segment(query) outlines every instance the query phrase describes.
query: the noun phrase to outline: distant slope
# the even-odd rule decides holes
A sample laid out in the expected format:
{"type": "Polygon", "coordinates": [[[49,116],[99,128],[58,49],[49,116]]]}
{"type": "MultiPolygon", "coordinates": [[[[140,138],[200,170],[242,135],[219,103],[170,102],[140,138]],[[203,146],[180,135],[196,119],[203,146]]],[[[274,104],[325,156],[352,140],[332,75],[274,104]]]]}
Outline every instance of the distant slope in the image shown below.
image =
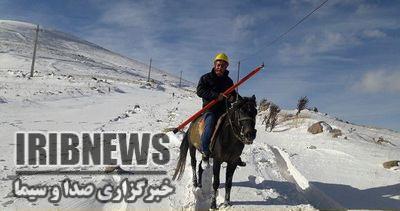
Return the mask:
{"type": "MultiPolygon", "coordinates": [[[[131,79],[147,79],[148,69],[148,65],[120,55],[99,46],[76,37],[56,30],[40,28],[36,67],[39,75],[44,75],[52,72],[57,73],[76,75],[88,75],[92,76],[97,75],[125,77],[131,79]]],[[[0,20],[0,61],[2,74],[6,70],[19,70],[25,72],[30,71],[36,25],[22,22],[5,20],[0,20]]],[[[179,83],[179,78],[153,67],[151,77],[159,82],[174,84],[179,83]]],[[[193,85],[188,81],[182,81],[187,85],[193,85]]]]}

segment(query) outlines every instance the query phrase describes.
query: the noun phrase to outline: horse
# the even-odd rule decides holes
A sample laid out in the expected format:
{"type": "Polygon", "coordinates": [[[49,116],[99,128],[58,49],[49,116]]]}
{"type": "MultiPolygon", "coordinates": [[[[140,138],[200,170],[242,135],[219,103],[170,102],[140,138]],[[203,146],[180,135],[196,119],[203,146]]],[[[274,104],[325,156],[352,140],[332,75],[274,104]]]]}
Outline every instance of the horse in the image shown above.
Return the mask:
{"type": "MultiPolygon", "coordinates": [[[[227,162],[225,193],[225,205],[230,206],[230,195],[232,184],[233,175],[237,167],[237,161],[241,156],[244,146],[247,145],[252,144],[256,136],[257,131],[255,127],[257,111],[257,105],[255,95],[251,97],[244,97],[238,96],[237,100],[232,105],[222,116],[220,120],[220,127],[214,133],[215,141],[210,145],[211,153],[211,158],[213,158],[213,194],[211,198],[211,208],[216,210],[216,199],[220,182],[220,167],[223,162],[227,162]]],[[[184,136],[180,146],[180,150],[179,159],[173,176],[173,180],[177,179],[180,180],[185,170],[186,159],[188,150],[190,151],[191,162],[193,177],[193,186],[201,188],[201,182],[203,170],[201,160],[198,166],[198,180],[196,173],[196,148],[199,152],[201,148],[200,138],[204,124],[201,117],[192,122],[184,136]]]]}

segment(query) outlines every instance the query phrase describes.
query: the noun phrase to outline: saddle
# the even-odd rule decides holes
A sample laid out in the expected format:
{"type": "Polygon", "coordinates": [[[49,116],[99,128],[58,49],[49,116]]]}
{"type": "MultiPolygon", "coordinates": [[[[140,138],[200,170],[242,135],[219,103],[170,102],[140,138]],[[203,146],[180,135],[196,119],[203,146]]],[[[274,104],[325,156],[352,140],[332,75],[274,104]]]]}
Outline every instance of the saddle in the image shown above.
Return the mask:
{"type": "MultiPolygon", "coordinates": [[[[201,137],[204,131],[205,123],[203,116],[200,116],[200,117],[193,121],[191,126],[189,129],[188,134],[192,144],[194,145],[197,150],[201,151],[201,137]]],[[[221,129],[222,123],[226,115],[226,113],[225,113],[219,117],[215,126],[213,134],[211,138],[210,144],[209,147],[211,153],[213,152],[213,148],[215,144],[217,135],[220,129],[221,129]]]]}
{"type": "Polygon", "coordinates": [[[214,146],[216,142],[217,135],[222,126],[222,123],[225,118],[225,117],[227,114],[228,113],[223,113],[225,114],[221,115],[217,122],[215,127],[214,130],[213,135],[212,135],[209,147],[210,152],[212,153],[213,151],[214,146]]]}

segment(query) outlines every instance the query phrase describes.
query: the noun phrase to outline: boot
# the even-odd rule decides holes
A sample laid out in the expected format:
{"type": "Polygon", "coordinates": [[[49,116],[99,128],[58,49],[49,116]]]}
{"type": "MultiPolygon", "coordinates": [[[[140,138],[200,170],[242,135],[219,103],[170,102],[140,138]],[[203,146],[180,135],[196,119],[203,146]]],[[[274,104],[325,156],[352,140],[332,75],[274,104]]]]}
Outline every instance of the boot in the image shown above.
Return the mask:
{"type": "Polygon", "coordinates": [[[202,158],[203,162],[207,162],[208,163],[209,162],[210,152],[208,151],[206,151],[202,153],[202,158]]]}
{"type": "Polygon", "coordinates": [[[201,168],[204,169],[208,169],[210,166],[209,157],[210,159],[210,152],[206,153],[203,153],[202,156],[201,168]]]}

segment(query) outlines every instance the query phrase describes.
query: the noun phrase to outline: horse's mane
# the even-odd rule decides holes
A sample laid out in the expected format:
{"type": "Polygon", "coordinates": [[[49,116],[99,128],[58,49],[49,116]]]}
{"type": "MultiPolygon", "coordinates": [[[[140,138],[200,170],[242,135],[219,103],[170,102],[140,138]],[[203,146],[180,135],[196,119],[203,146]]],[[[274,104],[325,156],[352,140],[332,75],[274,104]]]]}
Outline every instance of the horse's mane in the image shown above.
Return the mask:
{"type": "Polygon", "coordinates": [[[235,109],[240,107],[244,105],[245,103],[252,102],[253,102],[255,107],[257,104],[256,100],[254,96],[254,95],[251,97],[239,97],[239,99],[235,101],[232,105],[231,109],[235,109]]]}

